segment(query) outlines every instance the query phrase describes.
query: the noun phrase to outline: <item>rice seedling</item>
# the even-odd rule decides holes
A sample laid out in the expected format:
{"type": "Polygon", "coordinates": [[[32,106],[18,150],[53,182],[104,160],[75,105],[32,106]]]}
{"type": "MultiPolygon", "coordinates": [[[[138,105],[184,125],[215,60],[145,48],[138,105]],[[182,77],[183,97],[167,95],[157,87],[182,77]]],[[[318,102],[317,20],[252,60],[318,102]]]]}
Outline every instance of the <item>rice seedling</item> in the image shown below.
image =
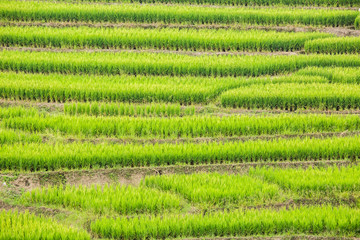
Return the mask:
{"type": "Polygon", "coordinates": [[[15,129],[37,133],[44,133],[49,132],[76,135],[91,137],[103,136],[116,137],[140,137],[149,138],[153,137],[162,138],[172,138],[185,137],[183,138],[234,136],[284,134],[295,134],[321,132],[330,132],[357,131],[360,127],[360,118],[354,115],[344,116],[332,116],[313,114],[300,114],[294,115],[288,114],[271,115],[269,116],[230,116],[226,117],[216,116],[191,116],[164,118],[138,117],[139,118],[125,117],[101,117],[52,115],[48,116],[20,117],[4,119],[2,124],[6,128],[15,129]]]}
{"type": "Polygon", "coordinates": [[[257,86],[257,85],[230,90],[224,93],[220,97],[220,99],[222,106],[231,107],[239,107],[251,109],[263,108],[264,109],[283,109],[292,110],[308,108],[339,110],[350,109],[358,109],[360,106],[360,88],[358,84],[330,84],[326,83],[316,84],[296,84],[290,83],[288,84],[270,84],[257,86]]]}
{"type": "Polygon", "coordinates": [[[35,116],[40,115],[39,111],[37,109],[33,108],[27,108],[20,106],[16,107],[0,107],[0,119],[10,118],[17,117],[35,116]]]}
{"type": "Polygon", "coordinates": [[[181,104],[141,104],[115,103],[101,103],[97,102],[85,103],[64,103],[64,114],[75,116],[87,115],[88,116],[117,116],[156,117],[165,117],[184,116],[195,115],[196,110],[194,106],[181,107],[181,104]]]}
{"type": "Polygon", "coordinates": [[[63,225],[59,224],[54,220],[50,218],[46,218],[42,216],[36,216],[27,212],[21,213],[17,211],[12,210],[8,211],[4,210],[0,210],[0,240],[7,240],[9,239],[18,240],[22,239],[27,240],[41,240],[45,239],[52,240],[75,239],[84,240],[91,240],[90,235],[84,230],[77,229],[63,225]]]}
{"type": "MultiPolygon", "coordinates": [[[[116,76],[74,75],[48,74],[50,75],[38,74],[32,74],[9,72],[0,72],[0,97],[5,99],[18,100],[31,100],[47,102],[53,102],[82,101],[86,102],[90,101],[93,103],[80,104],[76,111],[79,113],[87,112],[85,113],[92,115],[96,114],[91,112],[91,106],[93,106],[95,111],[104,106],[107,115],[109,115],[108,111],[112,111],[112,107],[119,108],[119,112],[124,107],[124,113],[118,112],[121,115],[135,115],[125,112],[127,109],[132,107],[128,104],[121,104],[115,107],[116,103],[100,106],[92,101],[141,103],[144,102],[178,102],[182,104],[201,103],[205,103],[210,101],[226,90],[242,86],[249,86],[255,84],[282,83],[325,83],[329,81],[323,77],[291,76],[278,77],[240,78],[225,77],[227,78],[216,78],[194,77],[187,76],[181,77],[157,76],[130,76],[126,75],[116,76]]],[[[146,112],[155,111],[159,114],[167,111],[168,116],[171,107],[162,107],[162,111],[157,108],[148,110],[146,106],[146,112]]],[[[186,107],[186,111],[192,107],[186,107]]],[[[138,107],[136,111],[142,110],[138,107]]],[[[136,112],[137,116],[142,114],[136,112]]],[[[65,105],[68,111],[69,106],[65,105]]],[[[176,112],[179,112],[178,106],[176,112]]]]}
{"type": "Polygon", "coordinates": [[[360,38],[358,37],[346,37],[342,38],[333,38],[317,39],[309,41],[308,41],[304,44],[304,48],[307,53],[315,53],[338,54],[353,54],[360,53],[360,38]]]}
{"type": "Polygon", "coordinates": [[[214,173],[208,174],[198,173],[189,175],[181,174],[157,176],[147,176],[142,183],[145,186],[167,191],[171,191],[180,194],[192,202],[203,204],[211,204],[225,206],[229,204],[244,205],[258,205],[280,199],[280,191],[279,187],[273,184],[269,184],[258,179],[243,175],[230,175],[214,173]]]}
{"type": "Polygon", "coordinates": [[[327,67],[323,68],[317,67],[309,67],[307,68],[301,69],[297,72],[293,74],[295,75],[302,76],[319,76],[324,77],[328,79],[330,83],[356,83],[356,84],[360,83],[360,69],[358,68],[347,68],[331,67],[333,68],[327,67]]]}
{"type": "Polygon", "coordinates": [[[271,141],[258,140],[254,141],[238,142],[221,142],[201,143],[197,144],[191,143],[143,145],[133,144],[122,145],[106,144],[77,143],[59,144],[60,143],[50,144],[26,143],[21,145],[17,144],[8,144],[0,145],[0,170],[22,170],[29,171],[88,168],[121,167],[156,166],[182,164],[209,164],[231,162],[278,161],[304,160],[345,159],[358,159],[360,155],[360,136],[353,137],[347,137],[319,139],[301,138],[303,139],[279,139],[271,141]]]}
{"type": "Polygon", "coordinates": [[[167,238],[202,237],[206,236],[219,237],[250,236],[255,235],[294,234],[320,234],[353,235],[357,233],[360,226],[360,210],[342,206],[337,207],[327,206],[307,206],[309,207],[290,208],[288,211],[286,208],[276,209],[267,209],[257,210],[253,209],[244,211],[242,210],[227,212],[215,212],[207,214],[177,215],[172,214],[168,215],[152,217],[144,216],[137,218],[121,218],[115,219],[103,218],[91,223],[91,230],[100,237],[105,237],[119,239],[167,238]]]}
{"type": "Polygon", "coordinates": [[[331,34],[312,32],[284,32],[253,30],[242,31],[223,29],[216,30],[208,29],[192,29],[186,28],[182,29],[168,28],[151,29],[137,28],[102,28],[80,27],[53,28],[45,27],[14,27],[8,26],[0,29],[0,45],[5,46],[20,46],[43,47],[70,48],[133,49],[158,49],[179,50],[204,51],[294,51],[303,49],[306,41],[322,38],[328,38],[332,36],[331,34]]]}
{"type": "Polygon", "coordinates": [[[260,55],[243,56],[235,55],[212,55],[192,56],[179,54],[132,52],[111,53],[97,52],[41,52],[19,51],[10,51],[4,50],[0,52],[0,70],[21,71],[31,73],[70,73],[114,75],[122,74],[145,75],[162,75],[181,76],[185,75],[200,76],[249,76],[272,75],[284,73],[293,72],[303,68],[312,66],[323,67],[360,67],[360,58],[356,55],[341,55],[337,56],[325,55],[268,56],[260,55]]]}
{"type": "Polygon", "coordinates": [[[117,5],[97,4],[74,4],[47,2],[42,1],[38,2],[16,2],[8,0],[0,0],[0,19],[12,21],[46,21],[77,22],[124,22],[161,23],[217,24],[246,24],[269,25],[279,25],[290,24],[294,25],[339,26],[354,26],[355,20],[359,13],[351,10],[323,9],[295,9],[287,7],[269,8],[249,8],[243,7],[231,8],[224,6],[220,6],[216,8],[199,6],[151,4],[121,4],[117,5]]]}
{"type": "Polygon", "coordinates": [[[42,138],[40,135],[36,134],[29,134],[19,131],[4,129],[0,128],[0,144],[6,144],[23,143],[27,142],[28,143],[33,142],[37,143],[41,143],[42,142],[42,138]]]}
{"type": "Polygon", "coordinates": [[[175,195],[168,193],[142,187],[123,186],[116,184],[102,186],[98,185],[94,185],[87,187],[82,185],[78,186],[64,185],[37,188],[23,194],[22,201],[26,203],[30,202],[35,203],[47,204],[61,206],[75,209],[92,211],[99,214],[108,214],[112,212],[115,212],[119,214],[126,214],[155,213],[172,210],[173,209],[178,210],[181,206],[181,200],[175,195]]]}
{"type": "Polygon", "coordinates": [[[343,192],[351,192],[360,190],[360,166],[351,166],[349,167],[331,167],[316,169],[318,168],[310,168],[304,169],[300,168],[296,169],[286,169],[272,168],[268,169],[264,168],[251,169],[249,173],[252,176],[261,176],[265,181],[276,184],[285,189],[288,189],[303,194],[307,194],[313,192],[319,192],[326,193],[334,191],[343,192]]]}
{"type": "MultiPolygon", "coordinates": [[[[236,0],[172,0],[171,3],[196,4],[205,4],[228,5],[233,5],[258,6],[279,5],[302,6],[300,5],[309,6],[359,6],[359,2],[356,0],[294,0],[236,0]]],[[[166,0],[74,0],[61,0],[59,1],[72,3],[75,2],[83,2],[85,3],[89,2],[94,3],[131,3],[135,2],[144,3],[170,3],[166,0]]]]}

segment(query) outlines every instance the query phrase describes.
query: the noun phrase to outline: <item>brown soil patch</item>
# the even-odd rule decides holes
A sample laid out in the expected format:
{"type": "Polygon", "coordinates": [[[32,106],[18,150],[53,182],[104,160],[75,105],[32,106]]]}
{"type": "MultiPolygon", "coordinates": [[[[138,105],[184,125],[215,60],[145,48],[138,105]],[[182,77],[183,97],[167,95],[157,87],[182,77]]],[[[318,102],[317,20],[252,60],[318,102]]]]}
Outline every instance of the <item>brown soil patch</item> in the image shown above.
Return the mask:
{"type": "Polygon", "coordinates": [[[263,237],[227,237],[229,238],[224,237],[204,238],[181,238],[184,240],[234,240],[306,240],[353,240],[358,239],[360,238],[350,237],[336,237],[318,236],[304,235],[301,235],[297,236],[283,236],[263,237]]]}
{"type": "Polygon", "coordinates": [[[41,110],[52,111],[59,111],[59,110],[63,111],[64,104],[62,103],[58,103],[54,102],[50,103],[42,102],[36,102],[20,100],[16,100],[0,99],[0,106],[3,107],[12,107],[16,106],[31,107],[35,107],[41,110]]]}
{"type": "MultiPolygon", "coordinates": [[[[267,114],[282,114],[286,113],[301,114],[323,114],[332,115],[336,114],[341,115],[360,115],[360,110],[356,109],[340,110],[339,111],[335,110],[306,109],[299,109],[294,111],[277,109],[255,109],[233,108],[222,108],[221,106],[217,107],[210,107],[210,108],[206,105],[190,105],[195,107],[195,113],[203,113],[218,116],[223,116],[240,115],[244,114],[248,115],[267,114]]],[[[18,100],[4,99],[0,99],[0,106],[3,107],[24,106],[25,107],[35,107],[39,109],[43,109],[50,112],[55,111],[63,111],[64,103],[52,102],[42,102],[36,101],[18,100]]],[[[280,75],[276,76],[270,76],[273,78],[286,75],[280,75]]],[[[181,109],[185,109],[187,106],[183,105],[181,109]]]]}
{"type": "MultiPolygon", "coordinates": [[[[199,143],[222,142],[238,142],[253,141],[262,140],[267,141],[279,139],[306,138],[313,138],[317,139],[333,137],[344,137],[355,136],[360,135],[360,131],[347,131],[343,132],[332,132],[316,133],[294,134],[263,135],[255,136],[246,136],[224,137],[208,137],[186,138],[163,139],[155,138],[150,139],[134,138],[94,138],[84,138],[80,139],[73,137],[74,138],[65,137],[60,139],[67,143],[80,142],[89,142],[93,144],[100,144],[106,142],[106,143],[117,144],[163,144],[168,143],[168,144],[191,143],[199,143]]],[[[48,136],[43,136],[43,143],[51,141],[54,139],[48,136]]]]}
{"type": "Polygon", "coordinates": [[[31,176],[21,175],[13,181],[12,180],[11,185],[15,187],[16,188],[21,188],[25,190],[26,191],[33,190],[31,189],[39,187],[41,186],[41,182],[36,178],[32,178],[31,176]]]}
{"type": "Polygon", "coordinates": [[[44,207],[28,207],[20,205],[15,205],[9,204],[1,200],[0,201],[0,210],[4,210],[6,211],[13,210],[21,212],[23,212],[27,211],[36,215],[53,216],[60,213],[67,213],[66,211],[44,207]]]}
{"type": "Polygon", "coordinates": [[[145,176],[152,175],[184,174],[188,174],[202,172],[213,172],[233,174],[245,173],[252,167],[262,167],[299,168],[316,167],[339,166],[349,166],[359,164],[344,160],[323,160],[319,161],[304,161],[282,162],[260,162],[248,163],[226,164],[191,165],[177,165],[171,166],[149,167],[119,168],[106,169],[84,170],[55,171],[45,172],[23,173],[18,177],[18,179],[9,183],[20,189],[22,188],[28,191],[36,187],[51,185],[66,184],[70,184],[77,185],[81,184],[85,185],[98,184],[105,185],[103,184],[114,183],[138,185],[145,176]]]}

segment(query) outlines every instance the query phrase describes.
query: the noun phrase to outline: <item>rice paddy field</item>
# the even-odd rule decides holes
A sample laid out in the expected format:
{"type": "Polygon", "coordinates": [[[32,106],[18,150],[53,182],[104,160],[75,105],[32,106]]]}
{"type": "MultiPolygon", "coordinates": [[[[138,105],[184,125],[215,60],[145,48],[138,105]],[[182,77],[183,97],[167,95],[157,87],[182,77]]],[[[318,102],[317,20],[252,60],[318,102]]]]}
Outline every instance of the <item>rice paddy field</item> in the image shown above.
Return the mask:
{"type": "Polygon", "coordinates": [[[42,0],[0,0],[0,240],[141,239],[236,239],[240,240],[271,239],[360,239],[360,0],[42,0]]]}

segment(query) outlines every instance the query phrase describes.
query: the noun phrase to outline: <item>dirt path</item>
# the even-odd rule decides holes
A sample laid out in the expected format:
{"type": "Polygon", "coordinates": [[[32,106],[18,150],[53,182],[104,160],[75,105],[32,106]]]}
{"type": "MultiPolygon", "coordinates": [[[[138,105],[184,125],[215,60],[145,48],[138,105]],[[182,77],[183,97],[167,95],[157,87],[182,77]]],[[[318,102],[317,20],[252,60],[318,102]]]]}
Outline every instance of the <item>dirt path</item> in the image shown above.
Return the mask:
{"type": "Polygon", "coordinates": [[[7,211],[11,210],[21,212],[25,212],[27,211],[36,215],[40,215],[50,216],[50,217],[60,213],[64,213],[66,214],[67,212],[63,210],[55,209],[44,207],[37,207],[18,205],[13,205],[0,200],[0,211],[3,210],[7,211]]]}
{"type": "MultiPolygon", "coordinates": [[[[342,110],[337,111],[335,110],[330,110],[308,109],[310,110],[300,109],[295,111],[275,109],[254,109],[232,108],[223,108],[215,105],[213,106],[203,105],[197,104],[199,105],[188,105],[190,106],[194,106],[196,114],[205,114],[219,116],[244,115],[273,114],[283,114],[287,113],[296,114],[315,114],[338,115],[360,115],[360,110],[356,109],[342,110]]],[[[16,106],[33,107],[51,112],[63,112],[65,103],[53,102],[41,102],[21,100],[0,99],[0,107],[12,107],[16,106]]],[[[182,108],[184,109],[188,106],[184,105],[183,104],[182,108]]],[[[283,74],[278,76],[284,76],[283,74]]],[[[277,77],[276,75],[272,77],[277,77]]]]}
{"type": "MultiPolygon", "coordinates": [[[[92,184],[98,184],[102,185],[110,183],[118,183],[126,185],[130,184],[135,186],[139,185],[141,181],[145,176],[152,175],[187,174],[202,172],[213,172],[233,174],[246,173],[250,168],[267,166],[268,167],[291,168],[305,168],[310,167],[345,166],[356,165],[359,163],[355,163],[345,160],[321,160],[319,161],[306,161],[278,162],[255,162],[249,163],[225,164],[191,165],[180,165],[153,167],[116,168],[110,169],[78,170],[23,173],[19,174],[10,184],[17,189],[30,190],[34,188],[48,185],[65,184],[79,185],[80,184],[88,186],[92,184]]],[[[9,172],[7,175],[11,175],[9,172]]]]}
{"type": "MultiPolygon", "coordinates": [[[[94,144],[100,144],[104,142],[114,144],[154,144],[169,144],[190,143],[194,143],[198,144],[202,143],[221,142],[235,142],[258,141],[258,140],[269,141],[279,139],[307,138],[316,139],[328,138],[333,137],[345,137],[356,136],[360,135],[360,131],[352,131],[350,132],[347,131],[343,132],[332,132],[316,133],[294,134],[263,135],[255,136],[247,136],[225,137],[209,137],[187,138],[179,138],[167,139],[151,138],[147,139],[135,138],[127,137],[129,138],[81,138],[81,139],[69,137],[60,137],[59,140],[66,143],[81,142],[83,143],[88,142],[94,144]]],[[[52,142],[54,138],[53,136],[44,135],[42,142],[44,143],[48,142],[52,142]]]]}

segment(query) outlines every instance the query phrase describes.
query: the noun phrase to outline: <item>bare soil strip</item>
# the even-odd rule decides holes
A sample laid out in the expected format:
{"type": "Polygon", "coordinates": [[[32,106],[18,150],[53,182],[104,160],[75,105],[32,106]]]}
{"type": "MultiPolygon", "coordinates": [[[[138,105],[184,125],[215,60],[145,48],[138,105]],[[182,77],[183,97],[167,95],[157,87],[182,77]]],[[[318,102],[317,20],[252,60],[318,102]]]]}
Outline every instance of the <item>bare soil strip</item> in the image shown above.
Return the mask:
{"type": "Polygon", "coordinates": [[[200,51],[168,50],[146,49],[137,50],[121,49],[99,49],[85,48],[81,49],[77,48],[78,49],[64,48],[47,48],[25,47],[0,47],[0,51],[6,50],[9,51],[20,51],[43,52],[98,52],[119,53],[123,52],[140,53],[158,53],[177,54],[188,55],[192,56],[211,55],[295,55],[304,54],[304,51],[284,52],[212,52],[200,51]]]}
{"type": "MultiPolygon", "coordinates": [[[[286,113],[299,114],[315,114],[338,115],[360,115],[360,109],[336,110],[304,109],[299,109],[294,111],[277,109],[255,109],[233,108],[222,108],[215,104],[211,106],[204,104],[202,105],[190,105],[195,107],[195,112],[198,114],[206,114],[220,116],[243,115],[243,114],[247,115],[282,114],[286,113]]],[[[51,112],[57,111],[64,112],[64,103],[56,102],[45,102],[35,101],[19,100],[1,99],[0,97],[0,107],[11,107],[16,106],[33,107],[51,112]]],[[[184,110],[186,107],[184,104],[182,107],[184,110]]]]}
{"type": "Polygon", "coordinates": [[[65,211],[61,210],[44,207],[37,207],[17,205],[13,205],[0,200],[0,210],[7,210],[5,211],[12,210],[16,210],[20,212],[24,212],[27,211],[36,215],[43,215],[48,216],[50,217],[60,213],[66,213],[65,211]]]}
{"type": "Polygon", "coordinates": [[[173,24],[151,23],[96,23],[74,22],[14,22],[10,21],[8,22],[0,22],[0,26],[33,26],[56,27],[76,27],[80,26],[97,27],[110,27],[118,28],[122,27],[127,28],[177,28],[181,29],[184,28],[207,29],[226,29],[249,30],[254,29],[268,31],[291,32],[321,32],[333,34],[340,37],[349,36],[360,36],[360,30],[356,30],[352,28],[338,27],[324,27],[302,26],[265,26],[257,25],[235,24],[226,25],[220,24],[173,24]]]}
{"type": "MultiPolygon", "coordinates": [[[[360,131],[354,131],[350,132],[346,131],[344,132],[332,132],[316,133],[294,134],[263,135],[255,136],[247,136],[225,137],[210,137],[188,138],[172,138],[168,139],[150,138],[147,139],[141,138],[83,138],[69,137],[65,136],[64,138],[60,137],[58,138],[66,143],[81,142],[83,143],[88,142],[94,144],[100,144],[104,142],[114,144],[154,144],[165,144],[194,143],[198,144],[202,143],[221,142],[241,142],[262,140],[267,141],[279,139],[307,138],[316,139],[326,138],[333,137],[344,137],[355,136],[360,135],[360,131]]],[[[44,135],[42,141],[44,143],[52,142],[56,137],[44,135]]]]}
{"type": "Polygon", "coordinates": [[[204,238],[182,238],[182,240],[305,240],[303,239],[310,240],[355,240],[360,238],[350,237],[336,237],[322,236],[302,235],[297,236],[293,235],[289,235],[291,236],[283,236],[263,237],[230,237],[228,238],[224,237],[204,238]]]}
{"type": "MultiPolygon", "coordinates": [[[[118,183],[126,185],[130,184],[135,186],[140,184],[141,180],[146,176],[151,175],[187,174],[202,172],[215,172],[227,174],[233,174],[246,173],[250,168],[261,167],[296,168],[339,166],[337,167],[356,165],[359,163],[346,160],[321,160],[319,161],[285,161],[273,162],[255,162],[228,164],[224,163],[220,164],[192,165],[179,165],[151,167],[115,168],[107,169],[64,170],[58,171],[20,173],[15,179],[10,181],[10,184],[16,188],[20,189],[29,190],[38,187],[50,185],[67,184],[77,185],[81,184],[87,186],[94,184],[98,184],[102,185],[110,183],[118,183]]],[[[12,174],[7,172],[6,176],[10,176],[12,174]]]]}

